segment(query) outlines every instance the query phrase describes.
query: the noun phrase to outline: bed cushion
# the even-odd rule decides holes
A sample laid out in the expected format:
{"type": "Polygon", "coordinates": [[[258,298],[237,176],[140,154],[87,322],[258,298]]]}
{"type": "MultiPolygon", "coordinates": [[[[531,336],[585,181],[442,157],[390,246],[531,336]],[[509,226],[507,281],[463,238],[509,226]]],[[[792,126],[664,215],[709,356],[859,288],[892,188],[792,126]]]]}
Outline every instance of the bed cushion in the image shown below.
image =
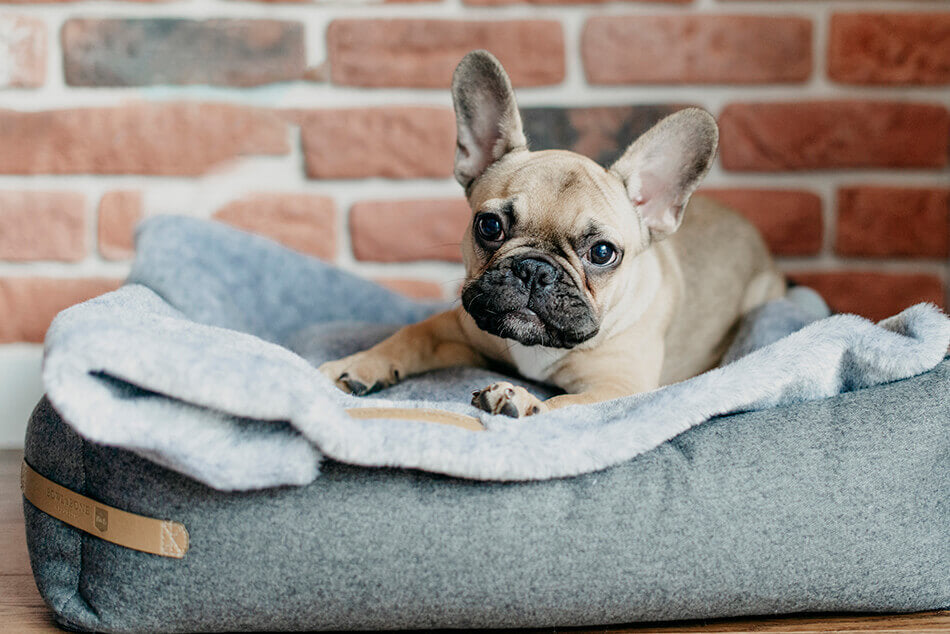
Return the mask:
{"type": "Polygon", "coordinates": [[[950,360],[932,371],[903,381],[782,408],[715,418],[635,459],[597,473],[540,482],[492,483],[463,480],[413,470],[362,468],[327,460],[312,485],[251,492],[221,493],[131,453],[86,442],[69,429],[45,400],[38,405],[28,428],[26,461],[49,478],[105,503],[142,514],[184,522],[192,547],[181,561],[137,552],[86,535],[24,504],[31,559],[40,591],[60,622],[77,629],[107,631],[335,630],[456,627],[540,627],[816,611],[915,611],[950,606],[950,420],[950,360]]]}

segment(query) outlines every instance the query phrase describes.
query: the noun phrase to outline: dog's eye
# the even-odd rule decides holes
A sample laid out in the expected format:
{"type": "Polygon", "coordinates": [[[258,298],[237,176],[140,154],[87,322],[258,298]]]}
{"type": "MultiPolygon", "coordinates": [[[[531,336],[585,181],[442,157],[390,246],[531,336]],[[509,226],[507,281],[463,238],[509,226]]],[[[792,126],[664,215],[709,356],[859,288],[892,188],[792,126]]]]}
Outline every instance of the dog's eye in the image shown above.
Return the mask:
{"type": "Polygon", "coordinates": [[[598,242],[588,251],[588,258],[591,263],[598,266],[605,266],[612,263],[616,260],[617,253],[614,247],[610,244],[606,242],[598,242]]]}
{"type": "Polygon", "coordinates": [[[497,242],[503,239],[503,226],[501,220],[497,215],[489,213],[482,213],[476,218],[475,225],[476,230],[480,238],[488,242],[497,242]]]}

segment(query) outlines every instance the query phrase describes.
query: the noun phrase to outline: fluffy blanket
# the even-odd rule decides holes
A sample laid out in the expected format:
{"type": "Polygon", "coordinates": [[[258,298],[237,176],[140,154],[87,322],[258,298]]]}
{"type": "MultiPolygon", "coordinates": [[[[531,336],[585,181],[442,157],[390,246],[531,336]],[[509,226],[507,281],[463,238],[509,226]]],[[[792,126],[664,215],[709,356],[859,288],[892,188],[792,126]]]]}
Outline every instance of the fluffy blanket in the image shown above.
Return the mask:
{"type": "MultiPolygon", "coordinates": [[[[127,286],[65,311],[56,318],[47,336],[43,378],[50,402],[80,435],[95,442],[124,448],[223,491],[306,484],[318,476],[322,457],[365,466],[414,468],[466,478],[490,480],[533,480],[569,476],[602,469],[632,458],[713,417],[736,412],[780,407],[909,377],[930,370],[945,356],[950,340],[950,320],[935,306],[920,304],[877,324],[853,315],[828,316],[824,303],[807,289],[793,289],[788,297],[760,308],[747,319],[723,366],[687,381],[650,392],[597,404],[571,407],[523,419],[487,415],[468,404],[471,392],[501,377],[484,369],[462,368],[429,373],[369,397],[355,398],[336,390],[315,368],[323,361],[361,349],[441,307],[408,300],[371,283],[265,240],[218,224],[185,218],[161,217],[146,222],[137,233],[137,258],[127,286]],[[487,429],[482,433],[417,421],[352,418],[344,409],[363,406],[433,407],[478,417],[487,429]]],[[[551,388],[517,381],[544,396],[551,388]]]]}

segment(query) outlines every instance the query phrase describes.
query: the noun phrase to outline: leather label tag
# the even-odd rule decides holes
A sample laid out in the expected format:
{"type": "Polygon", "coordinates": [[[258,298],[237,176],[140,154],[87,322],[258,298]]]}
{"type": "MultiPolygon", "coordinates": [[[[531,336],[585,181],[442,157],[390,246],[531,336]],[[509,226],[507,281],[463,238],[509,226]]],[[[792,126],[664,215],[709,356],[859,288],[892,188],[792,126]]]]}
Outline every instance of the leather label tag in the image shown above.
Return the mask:
{"type": "Polygon", "coordinates": [[[357,408],[349,408],[345,411],[352,417],[359,419],[386,418],[393,418],[403,420],[411,420],[455,426],[472,431],[484,431],[484,427],[479,420],[474,417],[444,410],[417,408],[371,407],[361,407],[357,408]]]}
{"type": "Polygon", "coordinates": [[[183,558],[189,547],[189,535],[184,525],[178,522],[156,519],[131,513],[103,504],[55,483],[36,472],[24,461],[21,467],[21,489],[25,498],[39,510],[69,525],[107,541],[135,550],[167,557],[183,558]]]}

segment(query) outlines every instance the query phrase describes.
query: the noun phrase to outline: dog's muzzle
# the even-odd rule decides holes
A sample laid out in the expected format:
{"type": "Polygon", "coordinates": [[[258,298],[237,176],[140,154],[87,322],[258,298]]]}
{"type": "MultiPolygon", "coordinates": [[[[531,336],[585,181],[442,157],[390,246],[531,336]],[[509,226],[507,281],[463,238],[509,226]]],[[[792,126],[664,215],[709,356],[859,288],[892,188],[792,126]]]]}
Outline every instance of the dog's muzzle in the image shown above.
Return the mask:
{"type": "Polygon", "coordinates": [[[497,336],[515,340],[525,345],[538,345],[562,348],[570,348],[596,335],[599,326],[593,307],[568,274],[554,260],[543,254],[524,255],[504,259],[475,279],[466,284],[462,294],[463,307],[472,316],[479,328],[497,336]]]}

